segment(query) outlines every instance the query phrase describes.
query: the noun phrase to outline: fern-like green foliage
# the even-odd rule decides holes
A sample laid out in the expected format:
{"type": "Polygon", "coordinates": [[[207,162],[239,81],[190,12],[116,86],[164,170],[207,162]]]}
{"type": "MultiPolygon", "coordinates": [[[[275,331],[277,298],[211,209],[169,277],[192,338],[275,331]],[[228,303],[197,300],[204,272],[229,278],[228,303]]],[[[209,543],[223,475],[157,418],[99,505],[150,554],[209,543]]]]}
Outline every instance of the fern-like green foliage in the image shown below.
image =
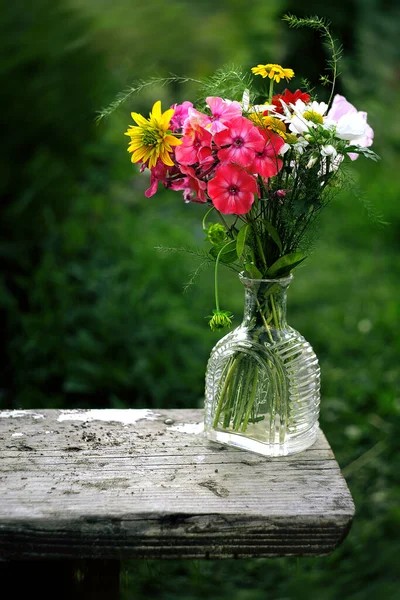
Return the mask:
{"type": "Polygon", "coordinates": [[[225,65],[217,70],[213,75],[201,82],[199,90],[203,98],[207,96],[218,96],[223,98],[227,98],[240,101],[245,90],[250,88],[252,84],[252,77],[250,72],[243,72],[239,66],[233,65],[225,65]]]}
{"type": "MultiPolygon", "coordinates": [[[[188,292],[190,288],[195,282],[200,274],[208,267],[215,264],[215,259],[208,250],[200,248],[192,248],[187,246],[179,247],[171,247],[157,246],[156,250],[166,255],[178,253],[184,253],[191,256],[200,262],[190,275],[188,281],[184,284],[183,289],[184,293],[188,292]]],[[[233,271],[238,273],[242,270],[235,264],[228,264],[224,263],[224,266],[233,271]]]]}
{"type": "Polygon", "coordinates": [[[167,77],[152,77],[147,80],[139,80],[133,83],[130,87],[119,93],[111,103],[106,107],[100,110],[96,119],[98,123],[104,118],[108,117],[130,98],[139,94],[149,87],[164,87],[176,83],[182,85],[189,83],[193,83],[197,85],[199,90],[199,100],[198,105],[199,109],[203,109],[204,98],[208,96],[221,96],[219,97],[241,100],[245,89],[250,87],[251,83],[251,74],[242,72],[240,68],[233,65],[221,67],[213,75],[202,80],[172,74],[167,77]]]}
{"type": "Polygon", "coordinates": [[[329,105],[331,103],[334,93],[336,81],[340,74],[339,67],[340,61],[342,56],[343,48],[333,37],[330,30],[330,22],[323,18],[316,16],[312,16],[304,18],[300,18],[291,14],[285,14],[283,20],[292,28],[308,27],[319,32],[330,55],[330,57],[327,61],[327,69],[331,76],[321,75],[320,80],[323,85],[331,85],[331,91],[328,103],[329,105]]]}
{"type": "Polygon", "coordinates": [[[114,100],[106,107],[100,110],[95,121],[99,122],[104,118],[109,116],[130,98],[139,94],[147,88],[152,86],[163,87],[176,83],[183,84],[190,82],[194,83],[201,84],[201,81],[188,77],[184,77],[171,74],[169,77],[152,77],[147,80],[139,80],[123,91],[117,94],[114,100]]]}

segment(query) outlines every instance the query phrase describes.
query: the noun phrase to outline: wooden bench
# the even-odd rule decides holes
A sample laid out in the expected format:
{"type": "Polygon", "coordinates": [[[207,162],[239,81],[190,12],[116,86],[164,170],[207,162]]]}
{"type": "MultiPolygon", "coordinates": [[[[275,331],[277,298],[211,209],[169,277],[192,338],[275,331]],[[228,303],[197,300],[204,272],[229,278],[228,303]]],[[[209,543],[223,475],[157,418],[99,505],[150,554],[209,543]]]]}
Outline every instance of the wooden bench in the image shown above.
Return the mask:
{"type": "MultiPolygon", "coordinates": [[[[297,455],[277,458],[268,458],[208,442],[203,435],[202,410],[130,410],[74,410],[0,411],[0,490],[0,558],[3,562],[3,573],[11,573],[15,565],[21,570],[19,561],[37,559],[41,562],[56,559],[52,565],[55,573],[65,559],[76,568],[76,560],[85,560],[87,572],[102,563],[99,585],[103,593],[110,581],[115,581],[104,597],[117,599],[118,560],[137,558],[237,558],[291,556],[320,556],[332,552],[347,535],[354,513],[353,501],[328,442],[321,431],[313,447],[297,455]]],[[[81,597],[90,598],[90,592],[81,597]]]]}

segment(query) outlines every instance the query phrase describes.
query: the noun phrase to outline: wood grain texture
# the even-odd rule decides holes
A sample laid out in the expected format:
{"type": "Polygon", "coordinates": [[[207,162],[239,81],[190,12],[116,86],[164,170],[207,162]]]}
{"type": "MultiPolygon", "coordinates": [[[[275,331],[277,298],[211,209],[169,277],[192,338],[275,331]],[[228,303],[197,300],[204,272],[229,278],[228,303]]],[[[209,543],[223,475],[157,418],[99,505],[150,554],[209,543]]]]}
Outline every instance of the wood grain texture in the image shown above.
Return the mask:
{"type": "Polygon", "coordinates": [[[328,443],[321,431],[313,447],[299,454],[286,457],[268,458],[208,442],[202,435],[202,410],[177,410],[15,411],[0,411],[0,557],[4,559],[51,558],[125,559],[130,558],[207,558],[293,556],[318,556],[330,553],[347,535],[354,513],[352,498],[328,443]]]}

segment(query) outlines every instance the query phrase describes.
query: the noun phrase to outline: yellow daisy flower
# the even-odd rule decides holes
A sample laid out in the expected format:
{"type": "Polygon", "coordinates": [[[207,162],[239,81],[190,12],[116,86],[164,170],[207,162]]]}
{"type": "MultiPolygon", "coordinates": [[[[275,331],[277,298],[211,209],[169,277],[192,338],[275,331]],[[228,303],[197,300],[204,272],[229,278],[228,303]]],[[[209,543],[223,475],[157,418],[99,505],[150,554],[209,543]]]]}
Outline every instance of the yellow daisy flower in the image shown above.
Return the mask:
{"type": "Polygon", "coordinates": [[[131,162],[136,163],[140,162],[147,163],[149,169],[155,166],[159,157],[166,166],[175,166],[171,158],[172,147],[183,143],[179,139],[172,135],[169,129],[171,119],[174,113],[174,109],[169,109],[161,114],[161,101],[158,101],[154,104],[148,120],[139,113],[132,112],[131,115],[137,126],[130,126],[125,134],[132,139],[128,147],[128,152],[132,152],[131,162]]]}
{"type": "Polygon", "coordinates": [[[279,119],[273,116],[265,115],[258,113],[251,113],[248,118],[258,127],[264,127],[268,129],[277,134],[285,140],[286,138],[286,127],[284,123],[279,119]]]}
{"type": "Polygon", "coordinates": [[[294,77],[294,71],[289,68],[284,68],[277,64],[273,64],[269,63],[264,65],[260,64],[250,70],[256,75],[260,75],[264,78],[268,77],[278,83],[279,83],[281,79],[285,79],[288,81],[294,77]]]}
{"type": "Polygon", "coordinates": [[[285,139],[286,135],[286,127],[284,123],[279,119],[275,117],[271,116],[264,116],[263,119],[263,123],[267,128],[268,129],[279,135],[284,139],[285,139]]]}

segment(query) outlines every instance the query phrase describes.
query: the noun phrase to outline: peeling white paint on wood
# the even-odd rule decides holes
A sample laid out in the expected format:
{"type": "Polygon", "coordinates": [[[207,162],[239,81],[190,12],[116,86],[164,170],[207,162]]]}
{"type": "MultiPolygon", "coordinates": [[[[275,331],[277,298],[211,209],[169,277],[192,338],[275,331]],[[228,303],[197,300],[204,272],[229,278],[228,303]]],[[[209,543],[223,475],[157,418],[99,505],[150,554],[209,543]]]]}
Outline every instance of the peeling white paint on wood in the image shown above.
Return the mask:
{"type": "Polygon", "coordinates": [[[121,423],[125,426],[134,424],[141,420],[155,420],[159,415],[148,409],[128,409],[124,410],[116,409],[103,409],[101,410],[67,410],[61,411],[57,420],[58,422],[69,421],[78,421],[89,422],[94,421],[113,422],[117,422],[121,423]]]}
{"type": "Polygon", "coordinates": [[[4,410],[0,411],[0,418],[21,418],[25,417],[26,418],[28,416],[34,419],[43,419],[45,415],[34,412],[27,410],[17,410],[11,411],[4,410]]]}
{"type": "Polygon", "coordinates": [[[0,559],[65,558],[207,558],[293,556],[318,556],[330,553],[347,535],[354,513],[352,498],[330,448],[321,430],[315,444],[307,451],[286,457],[268,458],[213,443],[198,435],[203,418],[203,410],[161,410],[159,415],[151,411],[73,411],[43,410],[46,428],[41,419],[32,419],[30,411],[23,411],[20,419],[8,418],[0,419],[0,475],[1,485],[0,520],[0,559]],[[23,438],[13,435],[24,430],[23,438]]]}
{"type": "Polygon", "coordinates": [[[187,423],[176,425],[174,425],[170,426],[170,430],[171,429],[178,432],[199,435],[197,434],[203,434],[204,432],[204,422],[199,422],[201,423],[187,423]]]}

